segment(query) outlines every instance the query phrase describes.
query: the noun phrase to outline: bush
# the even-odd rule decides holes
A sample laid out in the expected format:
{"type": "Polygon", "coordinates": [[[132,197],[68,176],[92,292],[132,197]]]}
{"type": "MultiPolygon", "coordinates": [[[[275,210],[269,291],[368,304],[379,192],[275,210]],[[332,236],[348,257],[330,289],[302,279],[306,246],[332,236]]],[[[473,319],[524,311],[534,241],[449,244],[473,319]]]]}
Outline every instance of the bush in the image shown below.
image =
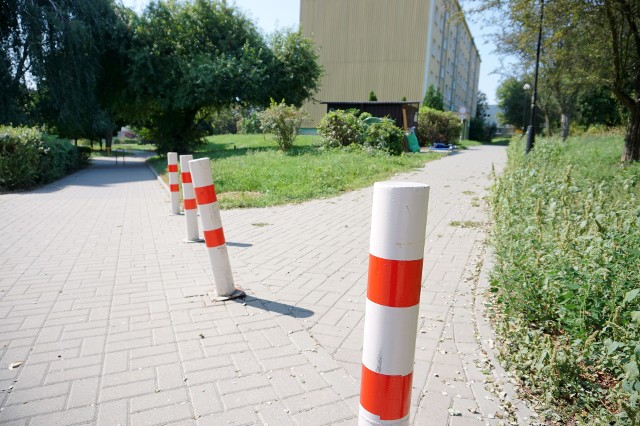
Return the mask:
{"type": "Polygon", "coordinates": [[[247,117],[243,117],[240,121],[238,125],[238,133],[247,134],[257,134],[261,133],[261,124],[259,114],[261,113],[258,111],[252,111],[247,117]]]}
{"type": "Polygon", "coordinates": [[[285,104],[284,100],[279,104],[272,100],[269,108],[259,114],[261,124],[261,128],[265,133],[272,133],[280,149],[286,151],[292,147],[302,122],[309,116],[302,109],[291,106],[285,104]]]}
{"type": "Polygon", "coordinates": [[[383,119],[382,123],[375,123],[368,126],[365,132],[364,144],[365,146],[384,151],[392,155],[400,155],[403,151],[403,143],[404,135],[403,131],[394,124],[392,120],[388,119],[383,119]]]}
{"type": "Polygon", "coordinates": [[[323,117],[318,126],[318,133],[320,134],[323,145],[327,147],[338,147],[347,146],[353,143],[361,144],[363,140],[364,125],[360,119],[353,114],[342,110],[336,110],[328,113],[323,117]]]}
{"type": "Polygon", "coordinates": [[[427,107],[423,107],[419,109],[418,118],[418,122],[417,137],[421,146],[426,146],[435,143],[453,143],[460,135],[461,127],[460,120],[456,114],[452,112],[443,112],[427,107]]]}
{"type": "Polygon", "coordinates": [[[559,424],[636,424],[640,421],[640,381],[638,366],[640,362],[640,176],[640,165],[618,167],[622,138],[584,137],[563,143],[559,140],[538,140],[534,150],[525,157],[523,141],[509,146],[509,162],[502,176],[497,179],[492,195],[496,263],[491,282],[497,308],[496,327],[504,339],[503,356],[536,397],[561,416],[559,424]]]}
{"type": "Polygon", "coordinates": [[[85,153],[81,155],[76,147],[67,140],[62,140],[44,134],[34,128],[15,128],[7,126],[0,126],[0,186],[9,189],[25,189],[38,184],[50,182],[76,170],[88,159],[85,153]]]}

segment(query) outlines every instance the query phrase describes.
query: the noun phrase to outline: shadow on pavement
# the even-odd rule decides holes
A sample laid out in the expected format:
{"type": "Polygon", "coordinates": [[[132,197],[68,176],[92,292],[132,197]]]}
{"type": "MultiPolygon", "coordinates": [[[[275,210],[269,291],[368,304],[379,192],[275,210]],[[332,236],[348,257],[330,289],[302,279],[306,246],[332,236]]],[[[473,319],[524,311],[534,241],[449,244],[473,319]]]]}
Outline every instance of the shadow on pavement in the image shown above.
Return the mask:
{"type": "Polygon", "coordinates": [[[247,295],[243,298],[237,299],[232,299],[237,303],[246,303],[246,305],[267,311],[278,313],[296,318],[307,318],[313,316],[314,312],[310,310],[282,303],[247,295]]]}
{"type": "Polygon", "coordinates": [[[127,161],[123,165],[121,157],[116,165],[115,157],[97,157],[91,159],[91,165],[58,180],[37,188],[21,192],[14,192],[18,195],[37,194],[48,194],[63,190],[70,186],[104,187],[113,185],[156,180],[155,176],[146,164],[144,158],[136,157],[127,157],[127,161]]]}
{"type": "Polygon", "coordinates": [[[225,242],[227,246],[245,248],[254,246],[252,245],[254,244],[247,243],[225,242]]]}

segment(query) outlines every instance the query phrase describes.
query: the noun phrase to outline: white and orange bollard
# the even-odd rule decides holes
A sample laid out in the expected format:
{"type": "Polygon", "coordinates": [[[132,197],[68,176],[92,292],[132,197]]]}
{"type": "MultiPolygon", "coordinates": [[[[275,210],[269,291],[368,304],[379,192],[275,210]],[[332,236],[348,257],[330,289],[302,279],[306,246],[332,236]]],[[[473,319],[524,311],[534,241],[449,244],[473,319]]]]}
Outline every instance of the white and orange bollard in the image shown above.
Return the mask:
{"type": "Polygon", "coordinates": [[[203,226],[203,231],[205,243],[213,271],[216,296],[212,298],[217,301],[226,300],[245,296],[244,292],[235,288],[225,239],[213,180],[209,157],[188,161],[198,207],[203,226]]]}
{"type": "Polygon", "coordinates": [[[183,195],[183,204],[186,223],[186,237],[184,241],[188,243],[195,242],[203,242],[204,240],[199,237],[199,231],[197,215],[197,204],[194,191],[191,174],[189,166],[189,161],[193,160],[193,155],[180,155],[179,157],[183,195]]]}
{"type": "Polygon", "coordinates": [[[374,186],[367,295],[364,330],[359,421],[359,425],[408,425],[416,341],[429,193],[429,185],[407,182],[376,182],[374,186]]]}
{"type": "Polygon", "coordinates": [[[169,177],[170,196],[171,208],[171,213],[174,215],[179,215],[180,213],[179,191],[178,168],[178,154],[174,152],[167,153],[168,165],[167,170],[169,177]]]}

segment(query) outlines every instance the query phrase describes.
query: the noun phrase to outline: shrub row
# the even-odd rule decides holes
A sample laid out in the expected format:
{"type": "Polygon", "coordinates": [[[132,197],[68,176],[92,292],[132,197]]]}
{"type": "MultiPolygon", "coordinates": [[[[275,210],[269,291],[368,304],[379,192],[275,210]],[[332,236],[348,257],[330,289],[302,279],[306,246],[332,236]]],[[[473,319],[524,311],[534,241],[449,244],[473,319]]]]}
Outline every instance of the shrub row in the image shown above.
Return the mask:
{"type": "Polygon", "coordinates": [[[417,135],[420,146],[425,146],[437,143],[453,143],[459,138],[461,130],[460,118],[454,112],[445,112],[423,106],[419,109],[418,116],[418,122],[417,135]]]}
{"type": "Polygon", "coordinates": [[[8,189],[26,189],[38,184],[46,183],[60,178],[76,170],[88,162],[90,149],[77,148],[67,140],[62,140],[45,134],[35,128],[0,126],[0,187],[8,189]]]}
{"type": "Polygon", "coordinates": [[[323,145],[329,147],[344,147],[353,144],[360,145],[366,148],[384,151],[391,155],[400,155],[403,151],[403,143],[404,133],[389,119],[381,119],[377,122],[369,124],[365,121],[371,114],[364,113],[359,115],[352,111],[334,110],[326,114],[318,125],[318,131],[321,137],[323,145]]]}
{"type": "Polygon", "coordinates": [[[507,363],[546,409],[546,420],[563,424],[638,424],[640,416],[640,169],[638,165],[621,168],[617,163],[621,147],[620,138],[598,138],[590,137],[567,142],[538,140],[535,149],[525,157],[522,144],[511,144],[507,168],[494,187],[492,202],[495,217],[494,236],[496,264],[491,283],[496,303],[496,327],[504,340],[502,350],[507,363]]]}

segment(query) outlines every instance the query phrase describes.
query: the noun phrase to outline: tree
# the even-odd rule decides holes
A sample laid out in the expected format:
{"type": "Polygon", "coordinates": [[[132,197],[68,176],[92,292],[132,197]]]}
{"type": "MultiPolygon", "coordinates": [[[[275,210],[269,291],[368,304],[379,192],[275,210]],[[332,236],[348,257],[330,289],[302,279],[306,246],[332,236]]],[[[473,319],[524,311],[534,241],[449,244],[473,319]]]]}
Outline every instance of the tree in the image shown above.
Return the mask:
{"type": "Polygon", "coordinates": [[[205,133],[201,123],[207,121],[209,112],[236,105],[268,106],[271,97],[285,99],[288,104],[299,105],[316,91],[321,71],[313,45],[298,32],[275,34],[269,47],[253,23],[236,9],[223,2],[208,0],[195,0],[191,2],[180,2],[168,0],[151,3],[142,16],[135,20],[133,45],[130,54],[128,77],[133,104],[129,114],[134,123],[148,128],[160,152],[174,151],[189,152],[205,133]]]}
{"type": "Polygon", "coordinates": [[[482,142],[491,142],[493,135],[490,131],[490,126],[487,126],[485,119],[487,117],[488,109],[488,101],[485,93],[479,91],[477,97],[476,116],[471,118],[469,129],[469,139],[482,142]]]}
{"type": "Polygon", "coordinates": [[[444,111],[444,100],[439,88],[436,90],[432,83],[428,89],[425,95],[422,106],[424,106],[440,111],[444,111]]]}
{"type": "Polygon", "coordinates": [[[374,91],[371,91],[369,95],[369,100],[370,102],[374,102],[378,100],[376,95],[374,91]]]}
{"type": "Polygon", "coordinates": [[[527,103],[531,101],[529,94],[524,88],[524,82],[516,77],[508,77],[502,81],[496,90],[496,98],[501,111],[498,115],[499,122],[504,125],[510,125],[517,128],[526,127],[526,113],[527,103]]]}
{"type": "Polygon", "coordinates": [[[46,124],[60,135],[76,139],[82,137],[94,138],[110,134],[114,125],[107,94],[114,96],[118,91],[113,83],[122,84],[123,80],[119,72],[119,47],[124,27],[113,0],[88,0],[79,2],[70,0],[52,0],[45,2],[38,2],[22,0],[5,0],[0,3],[0,78],[7,89],[0,94],[0,121],[32,122],[36,124],[46,124]]]}
{"type": "Polygon", "coordinates": [[[487,97],[485,93],[481,91],[478,91],[476,110],[476,117],[481,119],[484,121],[487,115],[488,111],[488,104],[487,97]]]}
{"type": "MultiPolygon", "coordinates": [[[[543,60],[552,65],[548,68],[557,73],[557,83],[548,84],[564,92],[556,99],[564,116],[572,112],[565,107],[574,103],[577,95],[574,86],[607,87],[627,110],[629,117],[622,161],[640,161],[640,71],[640,0],[603,0],[595,2],[584,0],[560,0],[545,3],[544,38],[543,60]]],[[[499,11],[501,26],[506,29],[498,39],[501,45],[522,46],[532,46],[531,38],[539,11],[531,7],[530,0],[483,0],[477,11],[490,10],[499,11]]],[[[566,130],[569,120],[567,116],[563,121],[566,130]]],[[[547,79],[554,79],[550,73],[547,79]]]]}
{"type": "Polygon", "coordinates": [[[269,105],[270,98],[283,99],[290,105],[300,106],[318,91],[323,70],[319,62],[319,56],[312,40],[303,36],[300,30],[295,32],[285,30],[273,34],[270,39],[269,46],[273,54],[273,59],[268,73],[272,77],[268,87],[269,91],[269,98],[261,102],[261,105],[269,105]]]}

